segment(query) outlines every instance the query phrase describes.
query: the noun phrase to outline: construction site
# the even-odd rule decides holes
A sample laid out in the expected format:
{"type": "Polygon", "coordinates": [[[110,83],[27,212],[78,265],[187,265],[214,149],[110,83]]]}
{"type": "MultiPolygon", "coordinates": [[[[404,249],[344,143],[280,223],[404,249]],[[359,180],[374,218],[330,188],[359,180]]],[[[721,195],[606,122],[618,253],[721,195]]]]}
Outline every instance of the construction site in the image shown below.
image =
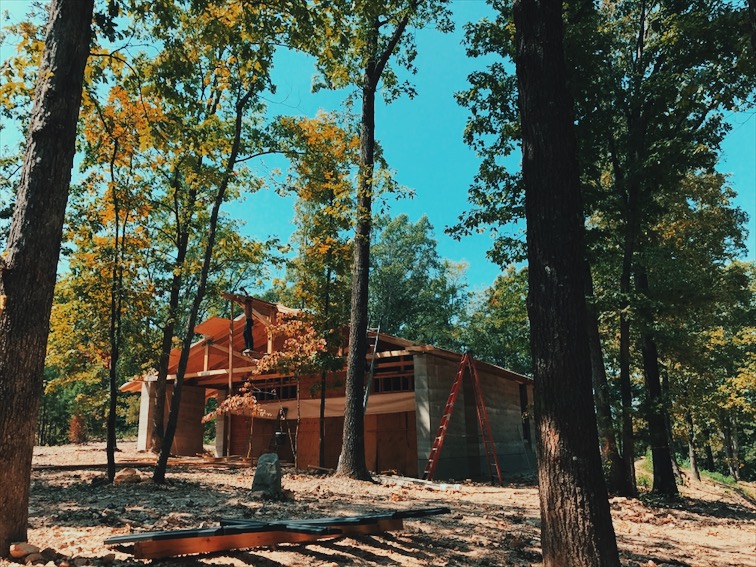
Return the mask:
{"type": "MultiPolygon", "coordinates": [[[[500,480],[535,472],[531,410],[533,396],[531,378],[465,355],[428,345],[414,343],[373,329],[368,331],[369,348],[365,366],[365,454],[368,470],[378,473],[389,471],[410,477],[432,476],[437,479],[500,480]]],[[[220,402],[247,384],[254,393],[258,407],[254,415],[242,410],[215,420],[215,458],[240,456],[254,463],[261,454],[275,450],[283,462],[296,460],[298,469],[336,468],[341,449],[345,399],[345,369],[327,373],[324,413],[324,462],[320,463],[321,376],[293,376],[255,372],[258,359],[281,348],[282,339],[273,337],[270,329],[283,315],[292,315],[296,310],[248,296],[223,294],[239,314],[232,319],[213,317],[196,326],[195,332],[203,337],[192,345],[185,374],[177,429],[172,452],[177,455],[193,456],[203,452],[204,425],[202,421],[210,398],[220,402]]],[[[141,395],[137,449],[148,450],[153,422],[155,376],[149,375],[132,380],[121,390],[141,395]]],[[[171,354],[167,391],[171,393],[180,354],[178,349],[171,354]]]]}

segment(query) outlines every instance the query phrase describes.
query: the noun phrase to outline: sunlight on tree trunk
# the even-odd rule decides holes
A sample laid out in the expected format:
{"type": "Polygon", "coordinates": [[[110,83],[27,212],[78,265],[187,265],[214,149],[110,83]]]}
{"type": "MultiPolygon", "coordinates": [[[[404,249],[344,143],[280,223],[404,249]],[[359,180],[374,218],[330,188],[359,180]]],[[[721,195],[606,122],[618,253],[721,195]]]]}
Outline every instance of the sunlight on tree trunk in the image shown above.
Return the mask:
{"type": "Polygon", "coordinates": [[[519,105],[521,114],[529,277],[528,309],[531,323],[531,343],[535,374],[535,410],[541,519],[541,542],[545,566],[620,566],[598,448],[598,438],[591,386],[591,367],[586,330],[583,223],[577,149],[574,132],[572,103],[567,88],[564,57],[561,1],[518,0],[513,4],[517,38],[516,68],[519,85],[519,105]]]}
{"type": "Polygon", "coordinates": [[[8,556],[10,542],[26,541],[31,465],[37,414],[43,379],[43,369],[55,280],[75,146],[76,128],[81,101],[84,70],[89,53],[93,7],[93,0],[53,0],[49,8],[49,22],[29,126],[25,156],[7,250],[0,261],[0,295],[6,296],[5,308],[0,315],[0,469],[3,475],[3,487],[0,493],[0,557],[8,556]]]}

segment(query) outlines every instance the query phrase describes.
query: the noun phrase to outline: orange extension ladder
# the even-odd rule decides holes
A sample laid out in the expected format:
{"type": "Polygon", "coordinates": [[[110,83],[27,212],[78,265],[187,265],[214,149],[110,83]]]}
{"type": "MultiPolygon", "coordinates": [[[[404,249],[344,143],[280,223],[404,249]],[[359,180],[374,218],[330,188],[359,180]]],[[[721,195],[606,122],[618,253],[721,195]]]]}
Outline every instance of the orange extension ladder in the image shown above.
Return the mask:
{"type": "Polygon", "coordinates": [[[453,383],[446,405],[444,409],[439,427],[430,452],[428,462],[424,470],[423,479],[432,480],[444,441],[459,390],[467,371],[473,380],[473,388],[479,425],[482,433],[483,443],[492,483],[498,482],[501,486],[503,482],[487,411],[483,399],[479,378],[472,356],[469,352],[463,355],[458,372],[453,383]]]}

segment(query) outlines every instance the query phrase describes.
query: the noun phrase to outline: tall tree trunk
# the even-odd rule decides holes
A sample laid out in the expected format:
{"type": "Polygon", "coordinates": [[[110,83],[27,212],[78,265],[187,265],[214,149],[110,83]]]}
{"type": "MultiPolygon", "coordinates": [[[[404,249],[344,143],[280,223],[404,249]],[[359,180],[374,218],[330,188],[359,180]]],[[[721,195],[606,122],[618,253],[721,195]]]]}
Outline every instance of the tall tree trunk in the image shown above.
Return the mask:
{"type": "MultiPolygon", "coordinates": [[[[319,467],[325,467],[325,438],[326,440],[325,427],[326,392],[327,380],[327,372],[325,368],[321,371],[320,390],[319,433],[319,467]]],[[[332,270],[332,251],[329,247],[326,257],[326,277],[324,299],[323,320],[326,325],[330,327],[329,321],[330,309],[330,297],[332,270]]],[[[327,347],[330,347],[329,337],[332,331],[327,328],[325,337],[327,347]]]]}
{"type": "Polygon", "coordinates": [[[696,437],[693,418],[690,410],[686,408],[685,415],[685,419],[688,439],[689,459],[689,463],[691,475],[697,480],[701,481],[700,472],[698,466],[696,454],[696,437]]]}
{"type": "Polygon", "coordinates": [[[120,226],[120,203],[116,188],[117,186],[114,166],[118,151],[119,145],[116,139],[110,164],[110,175],[114,213],[114,250],[113,267],[111,275],[110,318],[109,336],[110,348],[109,379],[109,403],[107,423],[107,442],[106,446],[107,462],[107,477],[110,482],[114,481],[116,470],[115,460],[116,442],[116,419],[118,390],[117,385],[117,369],[120,353],[120,345],[123,290],[123,255],[126,231],[126,217],[125,215],[122,229],[120,226]]]}
{"type": "MultiPolygon", "coordinates": [[[[593,389],[602,459],[608,470],[607,486],[609,493],[630,497],[634,495],[634,489],[631,481],[627,476],[623,461],[618,449],[611,409],[608,380],[605,367],[596,311],[590,300],[587,304],[586,322],[591,362],[593,389]]],[[[592,299],[594,294],[590,264],[586,260],[585,264],[586,286],[586,296],[592,299]]]]}
{"type": "Polygon", "coordinates": [[[402,18],[397,24],[391,37],[386,44],[379,49],[379,34],[382,23],[377,16],[369,16],[365,22],[367,62],[364,71],[362,87],[362,113],[361,118],[359,175],[357,193],[357,220],[355,229],[354,258],[352,270],[352,289],[346,383],[345,420],[343,434],[342,450],[337,470],[338,474],[358,479],[369,480],[364,451],[364,410],[363,406],[368,319],[368,290],[370,259],[370,236],[372,221],[372,204],[374,173],[375,129],[375,94],[383,72],[406,28],[410,17],[418,8],[419,0],[413,0],[402,18]]]}
{"type": "MultiPolygon", "coordinates": [[[[372,221],[371,213],[373,186],[375,138],[375,93],[377,82],[375,75],[375,60],[371,60],[366,71],[362,91],[362,109],[360,139],[360,157],[357,199],[357,214],[353,258],[351,305],[346,382],[346,399],[342,447],[337,470],[338,474],[367,481],[371,478],[366,466],[364,443],[364,420],[363,401],[367,344],[368,312],[368,289],[370,258],[370,236],[372,221]]],[[[370,31],[369,41],[374,53],[377,46],[378,26],[377,20],[370,31]]]]}
{"type": "MultiPolygon", "coordinates": [[[[188,218],[183,222],[178,194],[181,185],[179,167],[176,167],[171,182],[174,198],[177,243],[176,248],[176,256],[173,266],[173,273],[167,313],[162,333],[158,370],[155,385],[155,394],[153,404],[153,422],[150,447],[153,452],[159,453],[162,449],[165,426],[165,410],[167,379],[170,358],[177,321],[184,265],[188,248],[190,231],[188,218]]],[[[191,206],[196,199],[196,189],[190,189],[188,202],[191,206]]]]}
{"type": "MultiPolygon", "coordinates": [[[[656,342],[650,329],[653,324],[653,316],[648,308],[642,307],[638,310],[641,312],[644,326],[641,333],[641,345],[645,383],[647,396],[647,419],[651,444],[653,467],[653,492],[670,496],[678,494],[668,436],[666,400],[662,390],[656,342]]],[[[639,266],[636,273],[636,287],[638,292],[647,297],[649,289],[648,276],[644,266],[639,266]]]]}
{"type": "Polygon", "coordinates": [[[37,416],[43,381],[43,371],[56,273],[75,148],[76,128],[81,100],[84,70],[89,53],[93,0],[53,0],[49,7],[49,20],[29,124],[24,159],[7,249],[0,259],[0,295],[5,296],[5,307],[0,313],[0,470],[3,476],[3,486],[0,496],[0,557],[8,557],[10,542],[26,541],[31,464],[37,416]]]}
{"type": "Polygon", "coordinates": [[[244,111],[254,92],[250,90],[243,95],[237,102],[236,106],[234,134],[231,151],[227,160],[224,172],[215,196],[207,229],[207,240],[202,262],[199,280],[185,330],[170,407],[169,415],[164,434],[162,447],[160,451],[153,476],[153,481],[157,483],[164,483],[168,459],[177,427],[181,401],[182,388],[197,319],[201,304],[204,299],[213,252],[219,214],[229,184],[233,175],[241,144],[241,140],[244,111]]]}
{"type": "Polygon", "coordinates": [[[620,566],[598,447],[598,434],[591,388],[591,367],[586,330],[583,223],[576,141],[574,135],[572,102],[567,87],[563,45],[562,2],[557,0],[516,0],[513,5],[517,39],[516,63],[523,142],[523,176],[525,184],[529,278],[528,310],[531,323],[531,344],[535,373],[535,409],[539,488],[542,528],[541,541],[545,566],[620,566]]]}

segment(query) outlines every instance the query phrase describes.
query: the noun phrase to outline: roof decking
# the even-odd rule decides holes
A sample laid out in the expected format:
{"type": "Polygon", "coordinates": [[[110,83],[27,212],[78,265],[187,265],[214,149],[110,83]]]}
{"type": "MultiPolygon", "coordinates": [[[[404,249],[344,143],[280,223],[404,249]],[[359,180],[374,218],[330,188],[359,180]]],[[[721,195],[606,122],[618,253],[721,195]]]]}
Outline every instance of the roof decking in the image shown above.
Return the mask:
{"type": "MultiPolygon", "coordinates": [[[[219,317],[211,317],[196,327],[194,331],[204,337],[191,346],[185,377],[186,384],[219,389],[228,388],[229,374],[233,376],[232,382],[237,383],[247,379],[257,369],[257,360],[269,350],[275,350],[277,345],[272,344],[268,331],[269,326],[275,323],[279,314],[290,314],[298,311],[251,297],[223,293],[224,298],[242,305],[248,301],[252,304],[254,352],[250,355],[243,354],[245,346],[244,338],[245,316],[243,312],[234,318],[232,326],[230,319],[219,317]]],[[[455,361],[460,360],[461,354],[429,345],[424,345],[382,333],[369,331],[369,345],[368,362],[373,358],[372,349],[377,336],[378,342],[375,379],[401,378],[414,376],[414,355],[428,354],[455,361]]],[[[476,367],[522,384],[532,383],[530,378],[495,365],[476,360],[476,367]]],[[[181,349],[174,349],[171,353],[168,372],[170,379],[175,379],[181,349]]],[[[146,376],[123,385],[121,391],[136,392],[141,388],[141,380],[153,381],[155,376],[146,376]]],[[[259,379],[267,379],[274,376],[266,373],[259,379]]]]}

